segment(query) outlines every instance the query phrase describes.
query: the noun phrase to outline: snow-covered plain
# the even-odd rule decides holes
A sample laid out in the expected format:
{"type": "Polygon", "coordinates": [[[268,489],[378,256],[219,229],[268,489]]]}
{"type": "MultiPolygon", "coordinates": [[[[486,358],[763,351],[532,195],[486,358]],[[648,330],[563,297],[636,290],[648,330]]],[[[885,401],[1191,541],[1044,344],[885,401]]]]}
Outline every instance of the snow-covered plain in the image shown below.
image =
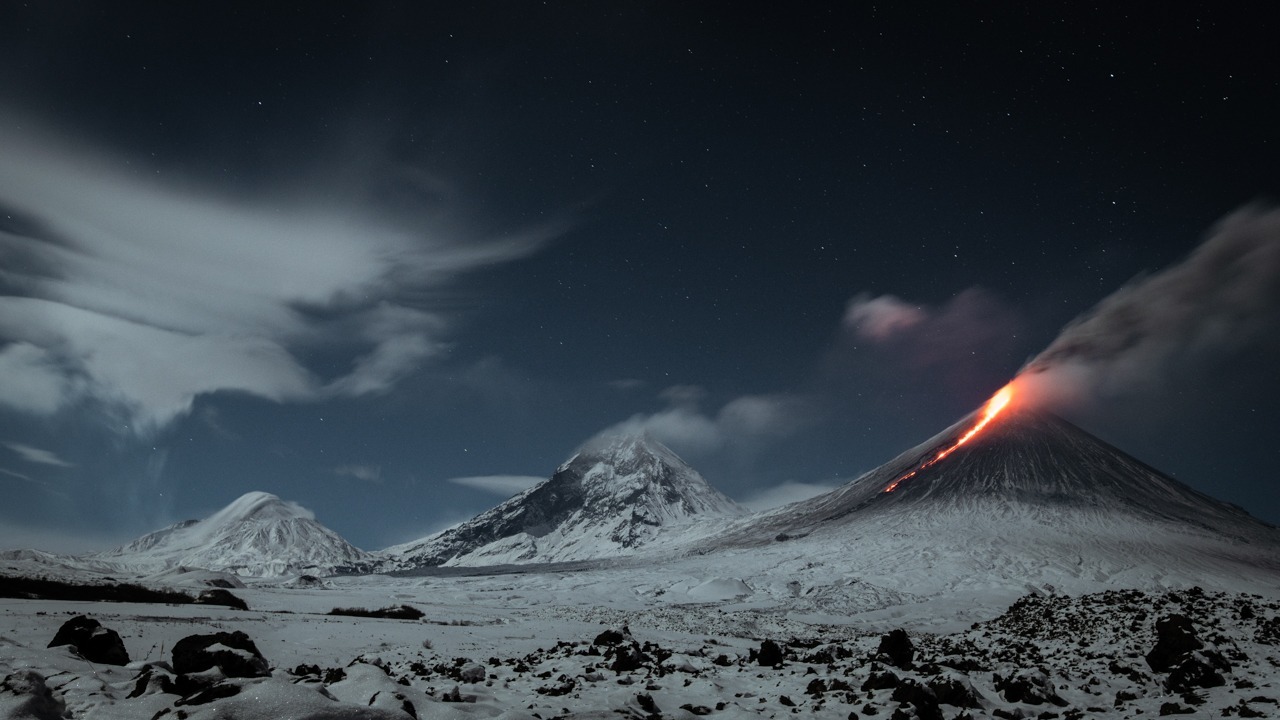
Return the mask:
{"type": "MultiPolygon", "coordinates": [[[[685,563],[679,568],[536,569],[510,574],[329,578],[319,587],[301,589],[258,580],[232,591],[250,605],[248,612],[207,605],[169,605],[0,599],[0,715],[11,717],[144,718],[417,718],[686,717],[784,717],[798,710],[812,717],[1044,717],[1128,717],[1157,715],[1171,703],[1206,718],[1246,708],[1274,717],[1280,709],[1280,602],[1277,597],[1214,591],[1115,591],[1079,596],[1041,594],[1020,602],[1018,611],[1001,619],[1000,592],[959,594],[920,603],[883,591],[861,593],[870,608],[872,595],[892,604],[859,613],[832,612],[819,601],[798,613],[803,587],[790,604],[752,589],[753,578],[715,577],[710,566],[685,563]],[[206,680],[236,694],[207,701],[162,690],[155,678],[172,676],[172,648],[187,635],[237,631],[247,633],[273,669],[268,677],[222,679],[216,672],[206,680]],[[1155,646],[1154,623],[1172,612],[1190,616],[1210,658],[1225,658],[1221,685],[1183,691],[1164,687],[1171,674],[1154,672],[1143,658],[1155,646]],[[89,663],[67,647],[45,648],[63,622],[85,614],[120,634],[133,662],[123,667],[89,663]],[[883,632],[905,627],[918,652],[910,667],[891,668],[887,659],[875,660],[883,632]],[[332,607],[380,607],[408,605],[426,613],[420,621],[326,616],[332,607]],[[44,715],[29,688],[40,677],[51,693],[44,715]],[[761,666],[758,656],[766,639],[778,642],[782,656],[761,666]],[[602,630],[628,631],[620,646],[596,641],[602,630]],[[937,632],[940,618],[963,619],[937,632]],[[969,695],[947,695],[957,686],[969,695]]],[[[195,573],[189,582],[199,587],[212,578],[195,573]]],[[[32,570],[10,561],[5,574],[32,570]]]]}

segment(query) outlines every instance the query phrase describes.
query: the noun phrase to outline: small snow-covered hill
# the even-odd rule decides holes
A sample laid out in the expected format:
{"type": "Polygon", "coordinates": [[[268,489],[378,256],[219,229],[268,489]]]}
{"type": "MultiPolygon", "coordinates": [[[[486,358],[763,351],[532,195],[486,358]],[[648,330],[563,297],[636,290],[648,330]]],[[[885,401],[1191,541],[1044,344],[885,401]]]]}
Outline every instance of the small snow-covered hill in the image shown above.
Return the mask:
{"type": "Polygon", "coordinates": [[[593,559],[630,555],[668,540],[693,541],[715,526],[704,521],[737,517],[746,511],[711,486],[706,480],[664,445],[644,436],[621,436],[594,443],[571,457],[548,479],[467,522],[424,539],[385,550],[393,569],[450,565],[485,565],[593,559]]]}
{"type": "Polygon", "coordinates": [[[367,568],[371,560],[370,555],[354,547],[332,530],[317,522],[310,511],[265,492],[249,492],[205,520],[188,520],[146,535],[118,548],[91,556],[90,560],[131,570],[152,572],[174,567],[195,567],[253,577],[271,577],[295,574],[331,574],[336,571],[367,568]]]}

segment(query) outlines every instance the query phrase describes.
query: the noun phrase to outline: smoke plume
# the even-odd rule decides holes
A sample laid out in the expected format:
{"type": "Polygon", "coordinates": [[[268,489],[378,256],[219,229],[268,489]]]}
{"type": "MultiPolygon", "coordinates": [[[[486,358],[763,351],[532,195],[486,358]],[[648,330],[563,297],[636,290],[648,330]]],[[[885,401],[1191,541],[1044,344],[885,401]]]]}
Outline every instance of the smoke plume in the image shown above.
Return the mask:
{"type": "Polygon", "coordinates": [[[1101,301],[1091,311],[1071,322],[1045,350],[1031,360],[1020,373],[1019,382],[1024,395],[1029,394],[1039,403],[1054,405],[1075,404],[1093,397],[1156,390],[1168,378],[1194,374],[1246,348],[1275,345],[1280,327],[1280,209],[1252,206],[1236,211],[1219,222],[1210,232],[1208,238],[1183,261],[1157,273],[1136,280],[1101,301]]]}

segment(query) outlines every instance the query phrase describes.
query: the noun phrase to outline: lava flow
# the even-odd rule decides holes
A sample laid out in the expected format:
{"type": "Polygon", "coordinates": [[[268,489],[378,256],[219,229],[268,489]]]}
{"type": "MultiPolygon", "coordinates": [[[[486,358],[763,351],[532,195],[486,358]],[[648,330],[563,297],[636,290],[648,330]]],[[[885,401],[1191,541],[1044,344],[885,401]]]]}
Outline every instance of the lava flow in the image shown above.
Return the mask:
{"type": "Polygon", "coordinates": [[[921,471],[944,459],[979,433],[1009,404],[1013,396],[1013,384],[1010,383],[997,392],[983,407],[983,414],[977,423],[951,445],[942,450],[915,469],[900,477],[883,489],[884,493],[893,492],[900,483],[916,475],[921,471]]]}

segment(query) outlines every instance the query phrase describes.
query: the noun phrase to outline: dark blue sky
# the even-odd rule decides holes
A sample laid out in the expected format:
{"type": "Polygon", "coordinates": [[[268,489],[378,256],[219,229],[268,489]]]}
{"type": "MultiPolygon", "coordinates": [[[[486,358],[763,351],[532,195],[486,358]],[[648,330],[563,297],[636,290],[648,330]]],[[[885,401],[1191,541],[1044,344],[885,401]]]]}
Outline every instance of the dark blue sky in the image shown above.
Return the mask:
{"type": "MultiPolygon", "coordinates": [[[[345,8],[229,3],[195,9],[116,3],[44,3],[0,9],[0,474],[0,544],[93,545],[208,513],[251,489],[298,501],[357,544],[370,549],[416,537],[492,506],[523,477],[546,476],[583,441],[618,424],[655,433],[736,499],[795,496],[870,469],[974,409],[1079,316],[1138,276],[1157,276],[1190,254],[1224,216],[1277,197],[1280,77],[1271,58],[1275,28],[1218,6],[1167,8],[1158,16],[1056,5],[991,10],[675,3],[368,3],[345,8]]],[[[1194,487],[1280,522],[1274,435],[1280,421],[1274,266],[1255,262],[1262,299],[1232,310],[1232,342],[1173,342],[1143,383],[1108,383],[1062,414],[1194,487]]]]}

